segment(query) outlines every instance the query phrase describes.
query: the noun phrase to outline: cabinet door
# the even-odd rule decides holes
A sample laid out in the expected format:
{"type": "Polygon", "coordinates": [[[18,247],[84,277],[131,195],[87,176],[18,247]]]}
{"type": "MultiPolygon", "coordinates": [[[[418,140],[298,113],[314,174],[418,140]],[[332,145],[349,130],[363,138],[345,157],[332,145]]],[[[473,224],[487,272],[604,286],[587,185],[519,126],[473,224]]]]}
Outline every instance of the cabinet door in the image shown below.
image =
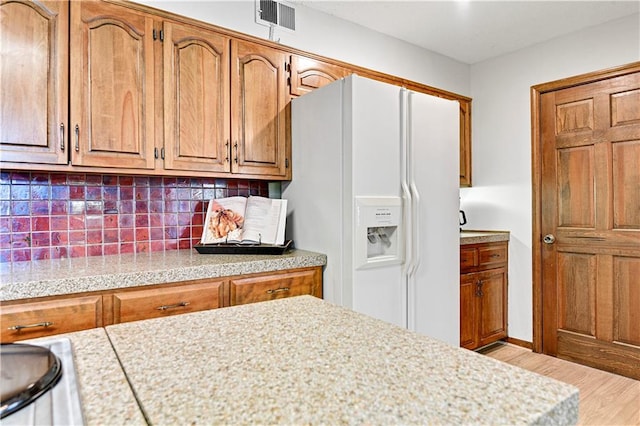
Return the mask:
{"type": "Polygon", "coordinates": [[[102,326],[102,296],[66,297],[45,301],[2,306],[0,321],[2,325],[1,339],[3,343],[83,330],[102,326]]]}
{"type": "Polygon", "coordinates": [[[349,70],[335,65],[296,55],[292,55],[290,62],[291,77],[290,92],[293,95],[299,96],[351,74],[349,70]]]}
{"type": "Polygon", "coordinates": [[[472,187],[472,182],[471,137],[471,101],[466,101],[460,100],[460,152],[460,162],[459,183],[461,187],[472,187]]]}
{"type": "Polygon", "coordinates": [[[296,271],[291,271],[276,273],[254,277],[234,279],[230,280],[230,305],[237,305],[257,302],[302,295],[311,295],[322,298],[322,268],[314,268],[296,271]]]}
{"type": "Polygon", "coordinates": [[[218,308],[224,306],[224,280],[201,282],[186,285],[182,284],[172,287],[147,289],[124,292],[117,292],[112,295],[111,309],[113,314],[113,323],[119,323],[180,314],[218,308]]]}
{"type": "Polygon", "coordinates": [[[461,276],[460,289],[460,346],[469,349],[474,349],[478,347],[478,341],[477,324],[478,320],[477,283],[478,279],[477,274],[467,274],[461,276]]]}
{"type": "Polygon", "coordinates": [[[506,270],[503,268],[499,268],[478,274],[480,282],[481,295],[480,299],[480,319],[478,324],[479,344],[481,346],[488,344],[503,338],[507,337],[507,283],[506,270]]]}
{"type": "Polygon", "coordinates": [[[229,67],[229,38],[197,27],[166,21],[163,26],[164,30],[163,52],[164,92],[164,167],[168,169],[219,172],[229,172],[230,168],[229,67]]]}
{"type": "Polygon", "coordinates": [[[231,168],[233,173],[258,176],[267,176],[277,179],[290,178],[289,158],[290,154],[290,145],[286,130],[286,113],[285,109],[288,99],[286,80],[286,57],[283,52],[257,44],[238,40],[232,40],[231,110],[232,114],[232,161],[231,168]]]}
{"type": "Polygon", "coordinates": [[[69,3],[64,1],[13,1],[0,4],[0,91],[2,98],[0,105],[0,157],[2,161],[15,162],[66,164],[68,160],[66,134],[68,114],[68,31],[69,3]]]}
{"type": "Polygon", "coordinates": [[[72,165],[151,169],[154,165],[154,93],[153,20],[151,16],[116,4],[93,1],[71,1],[71,88],[70,92],[71,111],[72,165]]]}

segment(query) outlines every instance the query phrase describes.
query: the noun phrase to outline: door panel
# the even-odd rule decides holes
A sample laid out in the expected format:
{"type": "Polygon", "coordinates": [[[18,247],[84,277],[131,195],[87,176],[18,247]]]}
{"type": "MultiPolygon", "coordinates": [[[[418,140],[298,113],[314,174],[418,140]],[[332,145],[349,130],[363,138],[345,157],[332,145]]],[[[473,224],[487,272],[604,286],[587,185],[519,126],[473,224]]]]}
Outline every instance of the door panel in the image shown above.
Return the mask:
{"type": "Polygon", "coordinates": [[[542,352],[640,379],[640,238],[640,98],[640,71],[635,70],[605,79],[599,78],[545,92],[540,95],[539,114],[540,155],[539,170],[540,185],[539,198],[540,235],[554,235],[555,241],[539,245],[542,322],[542,352]]]}
{"type": "Polygon", "coordinates": [[[638,307],[640,303],[640,259],[624,257],[615,257],[613,261],[613,270],[614,276],[618,277],[614,291],[615,304],[619,309],[614,313],[613,336],[613,340],[623,343],[640,347],[640,311],[638,307]]]}
{"type": "Polygon", "coordinates": [[[593,180],[593,146],[579,146],[581,147],[563,148],[558,151],[558,169],[559,192],[558,196],[559,206],[559,226],[569,227],[594,228],[595,224],[593,180]]]}
{"type": "Polygon", "coordinates": [[[637,212],[640,205],[640,190],[637,186],[635,191],[631,188],[638,183],[638,176],[640,168],[640,141],[637,140],[633,141],[626,141],[614,143],[612,148],[613,162],[613,183],[612,181],[614,229],[640,229],[640,216],[637,212]]]}
{"type": "Polygon", "coordinates": [[[559,252],[558,257],[558,292],[559,328],[591,336],[595,335],[595,284],[596,260],[595,256],[590,254],[569,253],[559,252]]]}

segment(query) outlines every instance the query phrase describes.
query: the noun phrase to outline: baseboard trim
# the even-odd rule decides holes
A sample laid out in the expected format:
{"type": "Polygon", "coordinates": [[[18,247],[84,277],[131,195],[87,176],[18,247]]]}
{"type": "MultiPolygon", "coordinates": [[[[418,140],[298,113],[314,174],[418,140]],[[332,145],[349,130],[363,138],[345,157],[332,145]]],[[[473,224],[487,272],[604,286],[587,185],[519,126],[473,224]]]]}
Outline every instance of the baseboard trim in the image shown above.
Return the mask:
{"type": "Polygon", "coordinates": [[[511,344],[525,348],[531,350],[533,350],[533,344],[534,343],[523,340],[511,337],[506,337],[505,341],[511,344]]]}

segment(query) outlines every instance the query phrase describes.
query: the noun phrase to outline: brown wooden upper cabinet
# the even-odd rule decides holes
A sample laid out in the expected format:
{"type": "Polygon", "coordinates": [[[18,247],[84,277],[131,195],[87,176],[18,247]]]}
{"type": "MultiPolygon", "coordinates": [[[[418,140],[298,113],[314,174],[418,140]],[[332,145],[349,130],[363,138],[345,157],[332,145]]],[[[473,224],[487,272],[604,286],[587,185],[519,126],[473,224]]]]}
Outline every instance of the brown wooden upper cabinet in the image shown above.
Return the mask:
{"type": "Polygon", "coordinates": [[[218,172],[230,172],[230,85],[229,81],[230,37],[181,23],[163,22],[163,32],[164,145],[163,155],[165,168],[176,170],[196,170],[218,172]]]}
{"type": "Polygon", "coordinates": [[[2,39],[0,46],[0,67],[2,74],[0,81],[0,91],[2,98],[0,105],[0,155],[3,161],[66,164],[68,157],[67,125],[68,121],[68,29],[69,12],[67,3],[56,1],[20,1],[6,2],[0,3],[0,32],[2,39]]]}
{"type": "Polygon", "coordinates": [[[232,66],[231,87],[232,156],[231,172],[247,175],[267,175],[276,178],[291,179],[290,152],[290,145],[287,133],[286,106],[289,101],[287,89],[286,54],[281,51],[255,43],[235,39],[231,41],[232,66]]]}
{"type": "Polygon", "coordinates": [[[106,171],[116,169],[138,170],[150,174],[167,174],[191,171],[217,175],[234,174],[240,177],[287,179],[291,177],[285,110],[288,99],[286,54],[280,50],[240,40],[200,26],[166,19],[128,4],[97,1],[23,3],[2,3],[2,33],[12,37],[2,42],[2,71],[13,78],[2,78],[2,97],[12,101],[2,103],[2,162],[71,164],[71,168],[92,167],[106,171]],[[42,93],[47,93],[47,102],[42,102],[42,93]]]}
{"type": "Polygon", "coordinates": [[[291,55],[290,60],[290,93],[295,96],[299,96],[337,80],[352,74],[352,71],[335,65],[298,55],[291,55]]]}
{"type": "Polygon", "coordinates": [[[459,100],[461,109],[460,186],[469,186],[471,182],[470,135],[471,99],[374,71],[291,49],[266,41],[126,1],[113,0],[41,1],[4,1],[0,3],[1,62],[0,159],[1,167],[33,170],[207,176],[281,180],[291,179],[291,143],[288,126],[290,100],[353,73],[431,94],[459,100]]]}
{"type": "Polygon", "coordinates": [[[155,168],[154,149],[154,21],[152,16],[118,5],[96,1],[71,1],[71,50],[70,65],[71,85],[70,89],[72,154],[71,161],[73,165],[85,166],[151,169],[155,168]]]}
{"type": "Polygon", "coordinates": [[[460,108],[460,148],[460,170],[459,175],[461,187],[468,187],[472,186],[471,173],[471,100],[459,100],[460,108]]]}

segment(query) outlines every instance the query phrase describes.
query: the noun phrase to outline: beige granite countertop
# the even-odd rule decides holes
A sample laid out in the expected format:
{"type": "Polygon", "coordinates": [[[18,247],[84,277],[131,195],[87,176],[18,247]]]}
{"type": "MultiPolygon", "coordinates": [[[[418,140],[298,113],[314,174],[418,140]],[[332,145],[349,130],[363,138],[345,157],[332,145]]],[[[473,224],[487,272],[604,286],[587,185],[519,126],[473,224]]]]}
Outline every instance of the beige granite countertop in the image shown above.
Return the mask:
{"type": "Polygon", "coordinates": [[[464,230],[460,232],[460,244],[462,245],[483,243],[494,242],[509,241],[510,235],[510,231],[500,231],[468,230],[464,230]]]}
{"type": "MultiPolygon", "coordinates": [[[[147,424],[113,350],[104,328],[98,328],[89,330],[57,335],[54,338],[66,337],[71,340],[78,385],[84,421],[86,425],[147,425],[147,424]]],[[[21,341],[20,343],[31,343],[37,345],[39,341],[51,340],[51,336],[44,338],[21,341]]]]}
{"type": "Polygon", "coordinates": [[[310,296],[296,297],[110,326],[105,329],[149,423],[157,425],[196,424],[483,424],[576,424],[578,416],[578,390],[574,387],[463,349],[457,348],[310,296]]]}
{"type": "Polygon", "coordinates": [[[0,301],[5,301],[84,292],[97,291],[139,286],[227,276],[326,265],[326,256],[318,253],[294,249],[282,255],[223,255],[201,254],[192,249],[133,254],[7,263],[0,263],[0,301]]]}

